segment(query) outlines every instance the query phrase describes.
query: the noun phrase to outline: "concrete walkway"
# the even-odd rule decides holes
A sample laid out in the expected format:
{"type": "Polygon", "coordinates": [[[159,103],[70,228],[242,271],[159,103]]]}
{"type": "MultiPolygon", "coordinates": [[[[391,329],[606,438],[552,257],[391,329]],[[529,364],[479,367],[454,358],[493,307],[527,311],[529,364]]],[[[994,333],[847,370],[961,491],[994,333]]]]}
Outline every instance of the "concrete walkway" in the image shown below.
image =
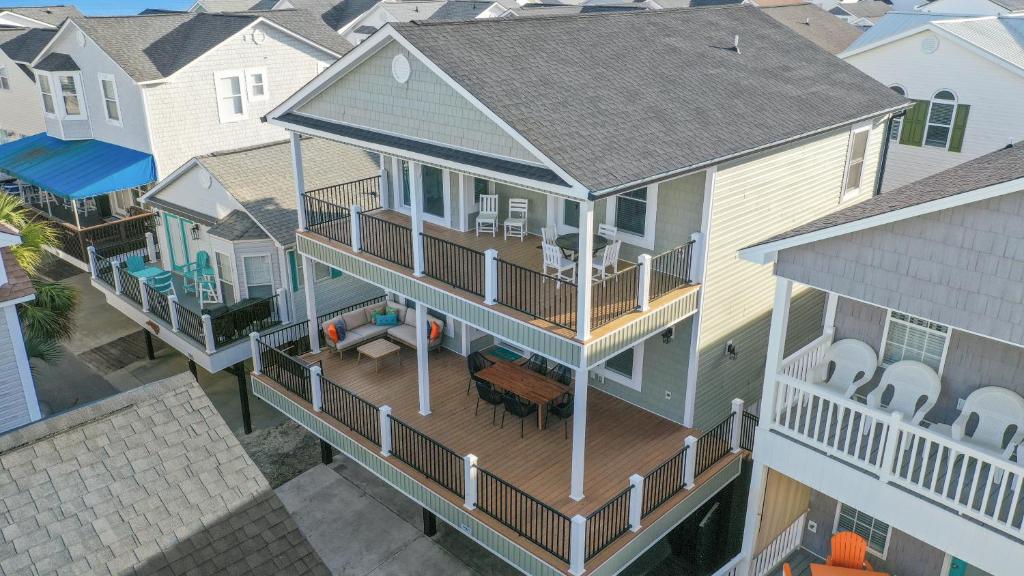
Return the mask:
{"type": "Polygon", "coordinates": [[[339,576],[442,575],[446,576],[511,575],[518,573],[495,556],[440,520],[437,524],[438,532],[432,539],[423,534],[421,509],[409,499],[352,461],[338,454],[332,466],[319,465],[278,488],[276,492],[309,541],[333,574],[339,576]]]}

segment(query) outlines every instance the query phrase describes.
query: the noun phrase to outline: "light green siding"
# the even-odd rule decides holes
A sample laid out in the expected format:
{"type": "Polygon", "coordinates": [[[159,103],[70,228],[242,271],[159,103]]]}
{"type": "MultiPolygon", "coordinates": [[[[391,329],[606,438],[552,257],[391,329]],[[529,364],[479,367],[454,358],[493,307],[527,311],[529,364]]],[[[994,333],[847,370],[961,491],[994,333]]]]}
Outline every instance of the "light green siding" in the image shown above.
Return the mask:
{"type": "Polygon", "coordinates": [[[298,112],[316,117],[475,151],[490,155],[537,163],[537,159],[505,131],[414,56],[395,42],[390,42],[301,106],[298,112]],[[400,54],[404,55],[411,65],[411,75],[405,84],[396,81],[392,74],[392,60],[400,54]]]}
{"type": "Polygon", "coordinates": [[[647,338],[684,319],[696,312],[698,300],[698,292],[694,290],[688,294],[641,316],[630,323],[606,335],[591,341],[587,344],[588,357],[588,364],[592,365],[602,361],[626,347],[647,338]]]}
{"type": "MultiPolygon", "coordinates": [[[[703,201],[706,173],[700,172],[659,183],[658,190],[657,213],[655,223],[655,241],[653,250],[637,247],[624,241],[619,258],[635,262],[639,255],[645,253],[656,255],[670,249],[687,243],[693,233],[699,232],[701,227],[703,201]]],[[[595,211],[595,222],[604,222],[606,211],[605,203],[612,200],[598,201],[595,211]]]]}
{"type": "MultiPolygon", "coordinates": [[[[760,398],[775,282],[771,266],[751,263],[737,258],[737,250],[871,196],[867,186],[873,185],[884,131],[884,121],[874,123],[870,137],[863,180],[867,188],[853,201],[839,204],[849,141],[849,129],[838,130],[788,146],[720,166],[715,176],[700,328],[698,385],[696,393],[694,424],[699,427],[714,425],[729,413],[731,400],[738,397],[752,403],[760,398]],[[738,355],[735,359],[728,359],[723,351],[730,340],[735,345],[738,355]]],[[[795,324],[790,330],[795,341],[803,338],[795,324]]]]}

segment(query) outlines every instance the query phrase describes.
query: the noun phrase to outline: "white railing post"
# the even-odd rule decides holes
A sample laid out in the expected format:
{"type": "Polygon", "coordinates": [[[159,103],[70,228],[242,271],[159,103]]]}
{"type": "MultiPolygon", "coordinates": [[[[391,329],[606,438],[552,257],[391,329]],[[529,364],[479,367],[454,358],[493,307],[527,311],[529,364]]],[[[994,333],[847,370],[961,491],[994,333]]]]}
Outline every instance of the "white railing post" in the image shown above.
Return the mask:
{"type": "Polygon", "coordinates": [[[478,470],[477,465],[478,459],[475,455],[469,454],[464,457],[464,485],[465,499],[464,508],[471,510],[476,509],[478,485],[477,480],[478,470]]]}
{"type": "Polygon", "coordinates": [[[322,410],[323,402],[321,376],[322,370],[320,366],[316,365],[312,365],[309,369],[310,375],[312,393],[312,403],[314,411],[319,412],[322,410]]]}
{"type": "Polygon", "coordinates": [[[253,374],[259,375],[262,371],[262,362],[259,349],[259,333],[254,331],[249,334],[250,343],[252,355],[253,370],[253,374]]]}
{"type": "Polygon", "coordinates": [[[899,450],[899,440],[902,430],[903,414],[897,411],[891,413],[886,436],[884,452],[879,471],[879,480],[884,483],[887,483],[891,477],[895,464],[896,456],[899,450]]]}
{"type": "Polygon", "coordinates": [[[121,262],[117,260],[113,260],[111,263],[112,269],[112,275],[114,282],[115,293],[119,295],[123,292],[119,270],[121,262]]]}
{"type": "Polygon", "coordinates": [[[147,255],[149,262],[157,262],[157,248],[154,235],[152,232],[145,232],[145,242],[147,255]]]}
{"type": "Polygon", "coordinates": [[[632,474],[629,478],[631,489],[629,500],[629,522],[631,532],[638,532],[641,528],[641,523],[643,508],[644,477],[637,474],[632,474]]]}
{"type": "Polygon", "coordinates": [[[175,294],[168,295],[168,308],[172,330],[174,332],[179,332],[179,320],[176,303],[177,303],[177,298],[175,294]]]}
{"type": "Polygon", "coordinates": [[[586,518],[577,514],[571,518],[570,545],[570,566],[569,573],[574,576],[578,576],[584,573],[585,569],[586,545],[586,518]]]}
{"type": "Polygon", "coordinates": [[[276,290],[277,300],[277,307],[280,323],[285,324],[289,322],[290,318],[287,300],[286,297],[286,292],[284,288],[279,288],[276,290]]]}
{"type": "Polygon", "coordinates": [[[704,257],[705,253],[704,246],[704,234],[700,232],[691,233],[690,239],[695,243],[691,246],[690,263],[690,268],[689,272],[691,281],[695,283],[703,283],[704,257]]]}
{"type": "Polygon", "coordinates": [[[737,398],[732,401],[733,421],[732,426],[731,450],[733,453],[740,451],[740,443],[742,431],[742,427],[744,407],[744,400],[737,398]]]}
{"type": "Polygon", "coordinates": [[[638,287],[637,306],[640,311],[648,311],[650,304],[650,292],[652,272],[652,257],[648,254],[641,254],[638,258],[639,274],[638,279],[639,283],[638,287]]]}
{"type": "Polygon", "coordinates": [[[91,245],[87,247],[90,274],[93,279],[98,278],[98,272],[97,257],[95,247],[91,245]]]}
{"type": "Polygon", "coordinates": [[[497,273],[497,264],[498,252],[494,249],[487,249],[484,253],[485,282],[484,287],[485,297],[484,304],[493,305],[497,302],[497,290],[498,286],[497,273]]]}
{"type": "Polygon", "coordinates": [[[379,408],[380,426],[380,437],[381,455],[386,457],[390,456],[392,448],[392,442],[390,421],[391,407],[387,405],[384,405],[379,408]]]}
{"type": "Polygon", "coordinates": [[[684,442],[686,449],[683,473],[683,487],[688,490],[692,489],[694,485],[696,462],[696,451],[697,437],[690,435],[685,438],[684,442]]]}
{"type": "Polygon", "coordinates": [[[360,217],[361,207],[358,205],[350,205],[350,241],[352,250],[357,253],[361,252],[361,222],[360,217]]]}
{"type": "Polygon", "coordinates": [[[215,343],[211,317],[207,314],[203,314],[201,318],[204,336],[206,352],[209,354],[215,353],[215,343]]]}
{"type": "Polygon", "coordinates": [[[150,312],[150,309],[148,293],[146,289],[146,284],[144,278],[138,278],[139,291],[140,295],[141,305],[142,311],[146,313],[150,312]]]}

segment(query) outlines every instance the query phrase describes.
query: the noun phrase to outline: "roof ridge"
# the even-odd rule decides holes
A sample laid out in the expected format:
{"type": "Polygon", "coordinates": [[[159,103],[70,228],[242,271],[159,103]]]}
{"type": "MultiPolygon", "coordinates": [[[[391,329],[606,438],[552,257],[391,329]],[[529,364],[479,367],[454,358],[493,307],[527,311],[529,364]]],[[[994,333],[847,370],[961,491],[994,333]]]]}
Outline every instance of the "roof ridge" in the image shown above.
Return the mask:
{"type": "Polygon", "coordinates": [[[288,143],[289,139],[284,139],[275,141],[235,148],[216,151],[196,157],[196,159],[213,158],[225,156],[282,145],[288,143]]]}

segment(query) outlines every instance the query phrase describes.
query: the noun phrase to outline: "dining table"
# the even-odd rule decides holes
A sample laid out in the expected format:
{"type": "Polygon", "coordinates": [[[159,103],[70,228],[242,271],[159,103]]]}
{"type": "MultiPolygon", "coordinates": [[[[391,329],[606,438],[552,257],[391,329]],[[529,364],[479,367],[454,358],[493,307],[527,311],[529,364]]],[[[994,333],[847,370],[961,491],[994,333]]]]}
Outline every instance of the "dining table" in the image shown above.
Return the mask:
{"type": "Polygon", "coordinates": [[[850,568],[813,563],[809,565],[811,576],[889,576],[888,573],[869,570],[850,568]]]}
{"type": "Polygon", "coordinates": [[[165,272],[162,268],[156,267],[147,266],[141,269],[129,273],[138,278],[142,278],[146,279],[155,277],[165,272]]]}
{"type": "MultiPolygon", "coordinates": [[[[578,250],[579,246],[579,233],[570,233],[561,235],[556,238],[555,243],[568,258],[572,258],[578,250]]],[[[606,247],[609,243],[608,238],[595,234],[592,240],[592,252],[596,254],[600,250],[606,247]]]]}
{"type": "Polygon", "coordinates": [[[543,429],[548,405],[558,399],[568,391],[564,385],[546,376],[533,371],[523,366],[503,360],[498,360],[493,364],[475,373],[472,377],[488,382],[498,389],[511,392],[528,401],[538,405],[538,428],[543,429]]]}

